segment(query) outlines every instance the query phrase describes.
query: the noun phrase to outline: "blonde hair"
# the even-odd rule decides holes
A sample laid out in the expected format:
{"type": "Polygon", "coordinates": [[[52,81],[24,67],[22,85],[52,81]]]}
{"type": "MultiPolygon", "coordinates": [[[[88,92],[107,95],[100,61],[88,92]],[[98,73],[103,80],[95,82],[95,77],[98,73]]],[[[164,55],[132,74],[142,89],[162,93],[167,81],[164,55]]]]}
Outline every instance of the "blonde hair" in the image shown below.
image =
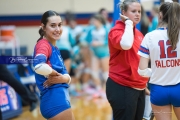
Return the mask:
{"type": "Polygon", "coordinates": [[[159,11],[159,5],[154,5],[152,9],[155,13],[158,13],[159,11]]]}
{"type": "Polygon", "coordinates": [[[131,3],[136,2],[141,3],[137,0],[120,0],[120,2],[118,4],[120,8],[121,11],[125,10],[124,11],[126,12],[128,8],[128,5],[131,3]]]}

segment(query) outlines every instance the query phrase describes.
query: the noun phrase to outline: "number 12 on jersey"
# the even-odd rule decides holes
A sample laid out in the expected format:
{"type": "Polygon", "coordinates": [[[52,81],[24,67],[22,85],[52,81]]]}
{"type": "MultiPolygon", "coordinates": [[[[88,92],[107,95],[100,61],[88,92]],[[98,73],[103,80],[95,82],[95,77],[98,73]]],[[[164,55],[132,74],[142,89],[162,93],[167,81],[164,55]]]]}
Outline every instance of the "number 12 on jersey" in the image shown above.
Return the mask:
{"type": "Polygon", "coordinates": [[[164,40],[160,40],[158,44],[159,44],[160,48],[160,57],[161,59],[166,58],[173,58],[177,57],[177,51],[175,51],[173,50],[171,45],[170,44],[170,40],[167,41],[165,46],[165,41],[164,40]],[[167,48],[166,50],[166,46],[168,46],[167,48]],[[167,56],[166,54],[167,52],[167,56]]]}

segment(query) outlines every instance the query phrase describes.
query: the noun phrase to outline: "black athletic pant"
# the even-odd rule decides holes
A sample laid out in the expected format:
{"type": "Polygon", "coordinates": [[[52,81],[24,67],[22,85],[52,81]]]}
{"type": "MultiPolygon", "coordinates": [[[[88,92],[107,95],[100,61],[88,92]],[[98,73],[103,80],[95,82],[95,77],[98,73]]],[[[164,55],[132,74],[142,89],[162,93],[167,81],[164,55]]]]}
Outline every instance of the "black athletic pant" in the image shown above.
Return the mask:
{"type": "Polygon", "coordinates": [[[113,112],[113,120],[142,120],[144,111],[145,103],[145,91],[143,90],[137,90],[129,87],[123,86],[115,82],[110,78],[108,78],[106,85],[106,92],[107,98],[112,108],[113,112]]]}
{"type": "Polygon", "coordinates": [[[19,94],[22,99],[31,105],[32,102],[37,102],[37,98],[35,94],[31,92],[19,81],[13,76],[7,68],[6,65],[0,64],[0,80],[2,80],[8,84],[19,94]]]}
{"type": "Polygon", "coordinates": [[[2,120],[2,113],[0,109],[0,120],[2,120]]]}

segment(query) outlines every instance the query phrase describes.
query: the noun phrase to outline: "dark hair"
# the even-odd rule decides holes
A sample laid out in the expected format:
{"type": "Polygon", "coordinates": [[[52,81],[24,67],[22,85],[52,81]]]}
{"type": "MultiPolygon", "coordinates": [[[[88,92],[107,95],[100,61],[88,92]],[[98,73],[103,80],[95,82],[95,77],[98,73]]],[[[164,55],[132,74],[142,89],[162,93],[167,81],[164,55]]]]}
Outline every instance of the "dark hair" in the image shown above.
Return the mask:
{"type": "Polygon", "coordinates": [[[159,9],[159,12],[161,12],[163,17],[162,20],[162,24],[165,23],[166,23],[168,28],[167,31],[168,36],[173,49],[175,49],[177,44],[179,40],[180,24],[180,15],[178,11],[180,11],[180,7],[179,3],[175,2],[169,3],[171,2],[166,2],[162,3],[159,9]]]}
{"type": "Polygon", "coordinates": [[[106,24],[106,22],[102,15],[98,14],[96,14],[91,17],[98,20],[104,25],[106,24]]]}
{"type": "Polygon", "coordinates": [[[103,11],[107,11],[106,10],[105,8],[101,8],[98,13],[101,14],[102,14],[103,11]]]}
{"type": "MultiPolygon", "coordinates": [[[[41,22],[42,23],[43,23],[45,27],[48,21],[48,18],[52,16],[60,16],[57,12],[50,10],[48,11],[47,11],[42,15],[41,22]]],[[[40,37],[37,41],[37,42],[42,39],[45,34],[42,28],[42,25],[41,28],[39,30],[40,37]]]]}
{"type": "Polygon", "coordinates": [[[65,16],[65,18],[67,22],[68,25],[70,21],[76,21],[76,17],[74,13],[70,11],[66,11],[65,16]]]}
{"type": "Polygon", "coordinates": [[[120,6],[120,10],[123,11],[124,9],[125,13],[128,9],[129,4],[135,2],[141,3],[138,1],[140,0],[119,0],[121,1],[117,4],[120,6]]]}

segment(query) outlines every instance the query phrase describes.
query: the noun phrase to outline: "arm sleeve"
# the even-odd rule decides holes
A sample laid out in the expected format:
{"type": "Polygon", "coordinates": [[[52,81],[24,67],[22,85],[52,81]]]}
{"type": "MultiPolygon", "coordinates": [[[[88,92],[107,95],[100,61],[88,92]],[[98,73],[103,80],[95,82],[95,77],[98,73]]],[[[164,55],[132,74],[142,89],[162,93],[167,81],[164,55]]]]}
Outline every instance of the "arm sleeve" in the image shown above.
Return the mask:
{"type": "Polygon", "coordinates": [[[125,25],[126,23],[125,28],[113,29],[115,30],[110,31],[109,36],[108,34],[108,39],[110,43],[111,43],[114,48],[122,50],[126,50],[124,49],[128,44],[130,47],[130,49],[132,45],[134,40],[133,25],[131,24],[133,24],[131,20],[126,20],[125,25]]]}
{"type": "Polygon", "coordinates": [[[125,29],[121,39],[120,41],[120,45],[123,50],[128,50],[132,47],[134,40],[133,26],[133,22],[130,20],[126,20],[125,22],[126,26],[125,24],[125,29]]]}
{"type": "Polygon", "coordinates": [[[143,57],[148,58],[150,57],[149,48],[149,41],[148,43],[149,39],[148,35],[146,35],[143,40],[141,44],[139,49],[138,54],[143,57]]]}
{"type": "Polygon", "coordinates": [[[39,74],[42,75],[47,75],[51,74],[53,70],[52,69],[48,64],[44,63],[39,63],[41,64],[37,64],[34,68],[34,71],[39,74]]]}

